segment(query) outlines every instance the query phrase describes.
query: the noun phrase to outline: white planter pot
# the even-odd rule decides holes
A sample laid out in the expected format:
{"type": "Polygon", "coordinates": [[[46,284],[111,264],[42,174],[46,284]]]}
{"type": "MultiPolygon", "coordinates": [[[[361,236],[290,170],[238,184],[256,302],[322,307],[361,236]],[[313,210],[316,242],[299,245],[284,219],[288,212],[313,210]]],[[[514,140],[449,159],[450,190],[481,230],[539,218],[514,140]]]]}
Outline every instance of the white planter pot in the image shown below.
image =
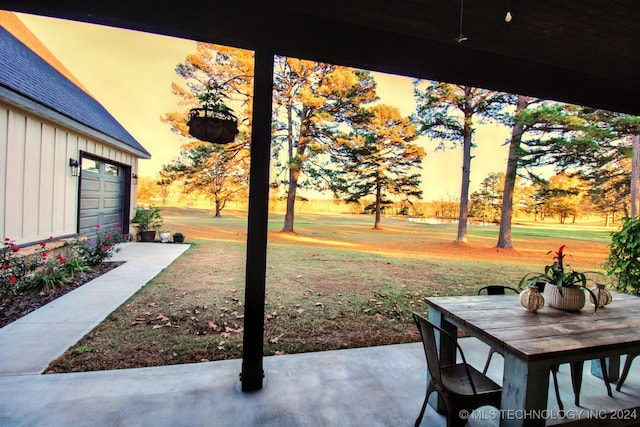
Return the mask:
{"type": "Polygon", "coordinates": [[[160,232],[159,234],[161,241],[161,243],[167,243],[171,234],[170,232],[160,232]]]}
{"type": "Polygon", "coordinates": [[[584,289],[580,287],[562,287],[562,295],[561,295],[556,285],[546,284],[544,293],[545,300],[548,306],[567,311],[580,311],[584,306],[586,302],[585,293],[584,289]]]}

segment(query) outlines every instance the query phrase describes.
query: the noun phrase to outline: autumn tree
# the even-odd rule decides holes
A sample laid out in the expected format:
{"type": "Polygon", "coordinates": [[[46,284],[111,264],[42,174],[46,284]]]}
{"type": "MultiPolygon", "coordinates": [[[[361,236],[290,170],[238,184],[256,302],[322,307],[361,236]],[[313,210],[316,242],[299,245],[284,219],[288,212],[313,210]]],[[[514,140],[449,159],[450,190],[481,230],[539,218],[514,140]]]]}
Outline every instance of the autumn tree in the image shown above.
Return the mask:
{"type": "Polygon", "coordinates": [[[481,217],[483,222],[499,222],[500,209],[503,193],[505,177],[504,173],[490,173],[481,183],[478,191],[471,194],[470,199],[470,215],[476,217],[481,217]]]}
{"type": "Polygon", "coordinates": [[[213,81],[226,98],[224,103],[232,108],[239,119],[239,133],[234,142],[226,145],[212,144],[199,141],[192,141],[182,145],[180,157],[163,167],[163,172],[173,180],[180,179],[184,184],[183,191],[190,193],[200,193],[211,199],[215,205],[215,216],[219,217],[226,202],[246,190],[248,178],[249,139],[253,89],[253,79],[254,59],[251,51],[199,42],[196,46],[196,52],[187,56],[184,62],[176,66],[176,74],[184,80],[184,84],[172,83],[172,92],[180,98],[180,104],[185,106],[185,111],[167,113],[161,120],[171,126],[172,131],[187,138],[193,138],[189,135],[187,125],[189,109],[199,107],[203,96],[213,81]]]}
{"type": "Polygon", "coordinates": [[[476,124],[474,120],[481,123],[490,120],[503,120],[504,108],[511,100],[512,96],[503,93],[471,87],[431,81],[414,81],[414,94],[418,104],[417,109],[413,117],[414,122],[418,124],[420,133],[428,136],[438,142],[437,149],[445,149],[445,143],[450,142],[454,146],[461,145],[463,154],[462,161],[462,180],[460,196],[460,206],[458,222],[458,230],[456,242],[461,243],[467,242],[467,226],[470,178],[474,128],[476,124]]]}
{"type": "Polygon", "coordinates": [[[310,177],[308,171],[314,158],[324,152],[325,148],[331,145],[340,125],[347,126],[361,117],[361,106],[376,100],[375,82],[369,72],[346,67],[286,57],[278,57],[275,64],[274,79],[275,90],[274,95],[276,123],[276,134],[273,152],[276,167],[280,169],[273,185],[285,184],[287,188],[285,217],[282,232],[294,232],[294,222],[295,204],[299,188],[310,186],[307,181],[310,177]]]}
{"type": "Polygon", "coordinates": [[[368,109],[367,119],[355,126],[353,132],[339,137],[332,148],[328,150],[331,160],[328,167],[323,171],[328,187],[337,198],[343,198],[348,202],[357,202],[371,195],[374,199],[373,211],[375,215],[374,229],[381,229],[381,213],[383,205],[390,203],[390,197],[398,197],[409,204],[421,197],[420,183],[421,179],[419,171],[424,154],[424,150],[412,142],[417,138],[417,129],[408,117],[402,117],[398,108],[385,105],[377,105],[368,109]]]}
{"type": "Polygon", "coordinates": [[[632,183],[630,177],[632,170],[624,165],[630,165],[629,160],[632,156],[631,135],[640,135],[640,118],[623,114],[574,105],[546,102],[538,106],[521,111],[517,119],[523,126],[534,130],[529,138],[523,140],[523,147],[520,154],[520,165],[529,171],[539,166],[552,165],[556,171],[577,174],[590,183],[592,201],[599,200],[608,206],[607,211],[619,210],[631,193],[632,183]],[[618,207],[610,206],[614,200],[618,207]]]}
{"type": "Polygon", "coordinates": [[[565,223],[567,218],[572,217],[574,223],[582,200],[586,193],[585,183],[579,174],[558,173],[550,178],[546,190],[545,210],[550,214],[557,215],[561,224],[565,223]]]}
{"type": "Polygon", "coordinates": [[[177,65],[175,70],[177,75],[184,80],[182,84],[174,82],[171,87],[172,93],[181,99],[179,104],[185,106],[184,111],[167,113],[161,120],[170,125],[173,132],[191,139],[187,126],[189,109],[201,106],[201,98],[206,91],[212,79],[220,86],[221,91],[228,100],[227,104],[233,108],[235,114],[239,119],[239,127],[240,133],[236,140],[247,141],[252,111],[253,77],[254,60],[253,52],[230,47],[198,42],[196,46],[196,52],[187,56],[184,62],[177,65]]]}
{"type": "Polygon", "coordinates": [[[226,203],[240,196],[244,196],[247,190],[249,177],[249,151],[240,143],[221,145],[196,142],[190,145],[185,145],[181,150],[181,156],[170,164],[164,166],[163,170],[170,172],[175,180],[181,180],[183,187],[183,192],[201,194],[208,198],[215,204],[215,217],[220,217],[226,203]]]}

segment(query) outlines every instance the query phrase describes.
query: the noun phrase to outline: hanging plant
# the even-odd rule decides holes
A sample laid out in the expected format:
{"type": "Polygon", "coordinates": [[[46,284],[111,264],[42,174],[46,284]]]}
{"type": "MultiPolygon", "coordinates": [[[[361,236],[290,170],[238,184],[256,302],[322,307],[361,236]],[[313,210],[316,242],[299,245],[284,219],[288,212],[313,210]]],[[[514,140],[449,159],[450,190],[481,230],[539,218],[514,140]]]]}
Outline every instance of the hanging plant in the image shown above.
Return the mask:
{"type": "Polygon", "coordinates": [[[202,102],[202,108],[192,108],[189,113],[189,121],[186,123],[189,128],[189,134],[198,139],[212,143],[223,144],[233,142],[238,132],[238,124],[237,117],[233,114],[233,110],[226,106],[222,98],[227,96],[221,90],[224,84],[218,84],[215,79],[211,79],[206,86],[204,92],[198,97],[202,102]]]}

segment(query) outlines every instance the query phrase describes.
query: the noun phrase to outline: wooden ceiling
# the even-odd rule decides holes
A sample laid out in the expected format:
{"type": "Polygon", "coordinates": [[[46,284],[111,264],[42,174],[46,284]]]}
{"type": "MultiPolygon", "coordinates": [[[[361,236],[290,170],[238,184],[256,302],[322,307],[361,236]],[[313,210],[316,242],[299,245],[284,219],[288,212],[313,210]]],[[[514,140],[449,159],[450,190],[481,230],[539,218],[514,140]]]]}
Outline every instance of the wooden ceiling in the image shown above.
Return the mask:
{"type": "Polygon", "coordinates": [[[278,54],[346,65],[371,70],[482,87],[640,115],[640,2],[636,0],[468,0],[464,1],[463,30],[467,40],[458,44],[461,0],[242,0],[224,1],[218,0],[160,3],[137,0],[112,0],[101,2],[58,0],[0,0],[1,9],[76,20],[199,40],[255,50],[261,46],[270,46],[278,54]],[[508,24],[504,17],[509,9],[513,18],[508,24]]]}

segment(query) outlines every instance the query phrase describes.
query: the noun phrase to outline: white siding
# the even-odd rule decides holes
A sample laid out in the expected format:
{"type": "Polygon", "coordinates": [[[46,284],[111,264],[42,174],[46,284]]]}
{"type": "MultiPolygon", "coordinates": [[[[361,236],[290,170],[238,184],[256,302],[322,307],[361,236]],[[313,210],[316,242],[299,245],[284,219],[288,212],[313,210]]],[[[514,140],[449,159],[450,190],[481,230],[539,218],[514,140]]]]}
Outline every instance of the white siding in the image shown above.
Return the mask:
{"type": "MultiPolygon", "coordinates": [[[[80,178],[71,176],[69,158],[80,160],[81,151],[126,165],[132,166],[132,173],[137,172],[137,157],[107,145],[100,141],[90,140],[85,136],[42,120],[32,115],[0,103],[0,238],[8,237],[20,244],[75,234],[77,232],[78,196],[80,178]]],[[[131,206],[135,206],[135,186],[132,186],[131,206]]]]}

